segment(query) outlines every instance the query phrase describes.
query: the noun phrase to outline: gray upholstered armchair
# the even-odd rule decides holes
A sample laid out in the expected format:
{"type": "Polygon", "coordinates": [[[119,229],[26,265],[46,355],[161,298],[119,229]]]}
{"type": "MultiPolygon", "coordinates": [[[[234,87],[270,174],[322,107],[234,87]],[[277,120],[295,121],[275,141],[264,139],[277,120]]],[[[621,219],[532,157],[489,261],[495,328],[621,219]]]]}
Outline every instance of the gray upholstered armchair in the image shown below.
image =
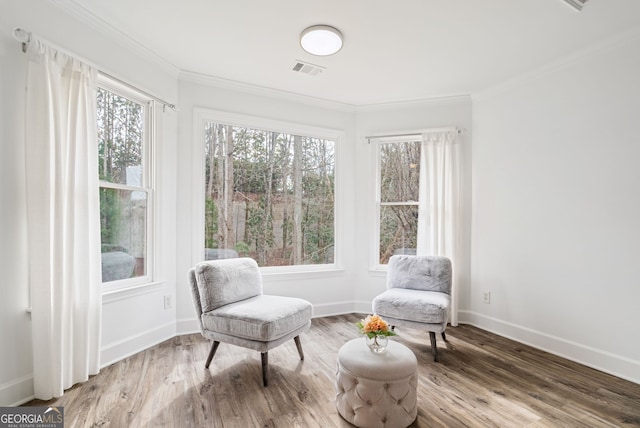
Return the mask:
{"type": "Polygon", "coordinates": [[[299,335],[311,326],[312,306],[308,301],[298,298],[264,295],[261,276],[257,263],[251,258],[237,258],[209,261],[199,263],[189,271],[190,285],[202,335],[214,342],[204,367],[208,368],[221,341],[261,352],[263,385],[268,386],[268,351],[273,348],[289,340],[294,339],[301,361],[304,357],[299,335]]]}
{"type": "Polygon", "coordinates": [[[437,361],[436,333],[441,333],[442,337],[446,342],[445,330],[450,312],[452,275],[451,262],[448,258],[435,256],[394,255],[390,259],[388,265],[387,290],[373,299],[372,308],[374,312],[382,317],[393,326],[403,326],[429,330],[434,361],[437,361]]]}

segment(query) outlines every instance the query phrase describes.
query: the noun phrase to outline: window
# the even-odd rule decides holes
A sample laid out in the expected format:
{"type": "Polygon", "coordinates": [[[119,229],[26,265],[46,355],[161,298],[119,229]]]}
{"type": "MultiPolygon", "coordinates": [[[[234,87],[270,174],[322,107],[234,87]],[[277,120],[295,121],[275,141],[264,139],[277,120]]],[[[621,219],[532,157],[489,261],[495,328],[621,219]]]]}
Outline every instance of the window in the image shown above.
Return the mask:
{"type": "Polygon", "coordinates": [[[421,139],[405,139],[381,140],[378,144],[378,168],[379,172],[377,198],[379,233],[378,264],[385,265],[393,254],[416,254],[418,235],[418,224],[420,209],[420,196],[421,139]]]}
{"type": "Polygon", "coordinates": [[[460,182],[458,134],[462,131],[455,127],[426,129],[419,134],[384,137],[370,137],[376,143],[377,167],[377,228],[378,250],[372,249],[374,269],[384,267],[393,254],[444,255],[451,258],[456,258],[457,238],[460,228],[460,182]]]}
{"type": "Polygon", "coordinates": [[[336,136],[326,136],[316,130],[296,129],[285,124],[261,120],[265,126],[246,125],[253,120],[243,117],[247,122],[234,124],[215,118],[204,118],[199,124],[204,146],[203,174],[204,198],[204,259],[213,259],[246,256],[254,258],[260,266],[332,265],[335,260],[335,216],[336,136]]]}
{"type": "Polygon", "coordinates": [[[108,81],[103,81],[97,91],[97,112],[100,212],[102,264],[102,284],[117,285],[137,284],[151,281],[150,233],[152,221],[152,199],[153,195],[151,163],[152,132],[151,101],[132,91],[110,85],[108,81]]]}

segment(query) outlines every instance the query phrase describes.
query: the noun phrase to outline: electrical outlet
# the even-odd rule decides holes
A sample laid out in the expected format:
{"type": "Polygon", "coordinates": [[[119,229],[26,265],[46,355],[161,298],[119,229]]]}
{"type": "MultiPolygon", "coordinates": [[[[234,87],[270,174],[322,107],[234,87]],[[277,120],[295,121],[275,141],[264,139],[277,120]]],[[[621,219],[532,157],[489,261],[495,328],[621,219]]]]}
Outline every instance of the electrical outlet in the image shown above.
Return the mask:
{"type": "Polygon", "coordinates": [[[172,307],[172,302],[171,295],[165,295],[164,298],[164,308],[165,310],[173,308],[172,307]]]}
{"type": "Polygon", "coordinates": [[[482,299],[483,303],[490,304],[491,302],[491,292],[489,291],[484,291],[482,295],[482,299]]]}

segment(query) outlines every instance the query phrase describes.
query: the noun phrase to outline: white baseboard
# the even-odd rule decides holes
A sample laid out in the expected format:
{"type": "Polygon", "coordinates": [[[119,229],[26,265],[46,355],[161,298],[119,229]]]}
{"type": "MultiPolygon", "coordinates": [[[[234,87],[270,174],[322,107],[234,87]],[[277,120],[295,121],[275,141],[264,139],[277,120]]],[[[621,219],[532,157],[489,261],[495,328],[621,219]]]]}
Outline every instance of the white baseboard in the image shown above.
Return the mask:
{"type": "Polygon", "coordinates": [[[340,301],[342,302],[337,302],[321,304],[313,304],[313,318],[326,317],[326,316],[339,315],[353,313],[355,308],[354,301],[340,301]]]}
{"type": "Polygon", "coordinates": [[[101,350],[101,368],[105,367],[153,346],[164,341],[172,338],[176,336],[176,323],[170,322],[153,329],[148,330],[113,343],[103,346],[101,350]]]}
{"type": "Polygon", "coordinates": [[[550,353],[635,383],[640,385],[640,361],[630,359],[555,336],[471,311],[459,311],[459,319],[460,323],[472,325],[479,328],[550,353]]]}
{"type": "Polygon", "coordinates": [[[372,314],[372,302],[373,301],[370,300],[366,301],[355,301],[354,304],[355,313],[370,314],[372,314]]]}
{"type": "Polygon", "coordinates": [[[195,318],[179,319],[176,322],[176,335],[185,335],[189,334],[200,333],[200,327],[197,318],[193,317],[195,318]]]}
{"type": "Polygon", "coordinates": [[[27,375],[0,385],[0,406],[12,406],[10,407],[18,406],[32,400],[34,397],[33,374],[27,375]]]}

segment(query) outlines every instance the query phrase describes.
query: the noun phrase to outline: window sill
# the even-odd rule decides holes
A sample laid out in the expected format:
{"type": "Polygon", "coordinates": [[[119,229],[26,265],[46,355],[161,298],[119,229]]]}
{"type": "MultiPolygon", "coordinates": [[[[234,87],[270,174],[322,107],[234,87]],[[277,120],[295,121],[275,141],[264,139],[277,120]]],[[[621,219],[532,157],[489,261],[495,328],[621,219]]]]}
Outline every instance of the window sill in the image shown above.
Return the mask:
{"type": "Polygon", "coordinates": [[[379,277],[386,277],[388,272],[386,265],[382,266],[379,266],[370,268],[369,271],[370,276],[379,277]]]}
{"type": "Polygon", "coordinates": [[[159,291],[165,286],[165,281],[158,281],[156,282],[152,282],[136,285],[132,285],[115,289],[105,289],[102,293],[102,303],[106,304],[121,300],[128,299],[134,297],[159,291]]]}
{"type": "Polygon", "coordinates": [[[270,279],[289,279],[294,280],[301,279],[318,278],[337,277],[345,275],[345,269],[332,265],[320,267],[320,266],[305,265],[303,266],[271,267],[262,267],[260,270],[262,277],[268,281],[270,279]]]}

